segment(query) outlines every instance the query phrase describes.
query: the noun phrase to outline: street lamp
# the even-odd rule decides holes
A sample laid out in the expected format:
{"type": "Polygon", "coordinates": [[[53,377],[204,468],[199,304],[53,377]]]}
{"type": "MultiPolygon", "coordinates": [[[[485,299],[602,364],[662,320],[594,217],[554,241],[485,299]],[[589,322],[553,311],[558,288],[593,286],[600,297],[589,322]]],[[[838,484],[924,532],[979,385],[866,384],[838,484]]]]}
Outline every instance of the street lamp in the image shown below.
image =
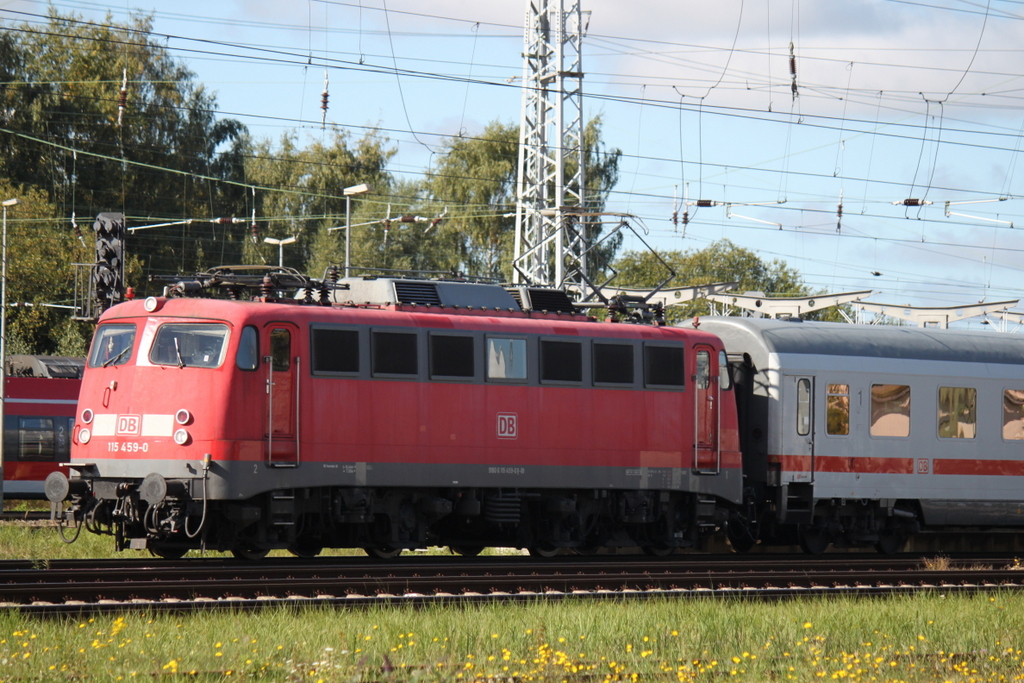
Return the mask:
{"type": "Polygon", "coordinates": [[[373,189],[366,183],[344,188],[343,193],[346,200],[346,218],[345,265],[345,277],[350,277],[350,255],[351,233],[351,196],[370,193],[373,189]]]}
{"type": "Polygon", "coordinates": [[[3,476],[4,448],[3,429],[5,417],[6,385],[6,368],[5,364],[6,354],[6,284],[7,254],[7,208],[19,205],[19,200],[15,198],[2,200],[2,254],[0,254],[0,513],[3,509],[3,494],[2,490],[3,476]]]}
{"type": "Polygon", "coordinates": [[[283,267],[283,246],[297,241],[297,237],[294,236],[282,239],[277,239],[269,237],[264,238],[264,242],[266,243],[278,245],[279,249],[279,267],[283,267]]]}

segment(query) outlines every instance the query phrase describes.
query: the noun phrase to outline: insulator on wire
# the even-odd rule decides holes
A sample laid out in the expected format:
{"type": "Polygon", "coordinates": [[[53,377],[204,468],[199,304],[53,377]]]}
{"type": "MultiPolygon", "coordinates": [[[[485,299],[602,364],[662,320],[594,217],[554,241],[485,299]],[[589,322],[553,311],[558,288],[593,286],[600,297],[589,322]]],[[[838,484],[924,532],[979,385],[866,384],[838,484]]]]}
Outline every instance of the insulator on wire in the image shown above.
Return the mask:
{"type": "Polygon", "coordinates": [[[126,108],[127,98],[127,71],[125,67],[123,71],[123,78],[119,96],[117,127],[121,127],[124,112],[126,108]]]}
{"type": "Polygon", "coordinates": [[[325,128],[329,97],[329,88],[328,73],[325,69],[324,78],[324,89],[322,93],[321,103],[322,117],[322,129],[325,128]]]}
{"type": "Polygon", "coordinates": [[[83,247],[87,247],[83,234],[81,230],[76,221],[76,217],[75,212],[72,212],[71,221],[72,228],[78,240],[79,240],[83,247]]]}
{"type": "Polygon", "coordinates": [[[250,226],[250,237],[254,244],[259,244],[258,227],[256,222],[252,222],[250,226]]]}
{"type": "Polygon", "coordinates": [[[837,209],[837,224],[836,233],[841,232],[841,223],[843,212],[843,204],[839,202],[837,209]]]}
{"type": "Polygon", "coordinates": [[[932,201],[916,198],[907,198],[907,199],[892,202],[893,205],[901,205],[910,207],[914,207],[928,205],[932,204],[932,201]]]}
{"type": "Polygon", "coordinates": [[[792,40],[789,45],[789,49],[790,53],[789,58],[789,65],[792,82],[791,83],[791,90],[793,99],[798,97],[797,74],[795,51],[795,47],[792,40]]]}
{"type": "Polygon", "coordinates": [[[695,205],[698,207],[712,207],[716,206],[716,202],[713,200],[700,199],[695,201],[695,205]]]}

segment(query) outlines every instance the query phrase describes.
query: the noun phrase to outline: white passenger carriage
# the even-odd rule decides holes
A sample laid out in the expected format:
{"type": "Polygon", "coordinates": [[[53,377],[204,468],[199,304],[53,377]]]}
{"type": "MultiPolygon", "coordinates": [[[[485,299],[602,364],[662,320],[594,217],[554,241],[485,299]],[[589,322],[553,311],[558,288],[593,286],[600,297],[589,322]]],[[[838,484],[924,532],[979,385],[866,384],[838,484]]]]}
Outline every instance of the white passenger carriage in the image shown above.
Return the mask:
{"type": "Polygon", "coordinates": [[[748,509],[733,525],[729,535],[740,549],[759,538],[764,542],[800,542],[808,552],[822,552],[831,543],[837,546],[873,545],[892,553],[911,533],[969,527],[1009,531],[1024,526],[1024,337],[998,333],[741,318],[703,319],[700,327],[721,337],[736,371],[748,509]]]}

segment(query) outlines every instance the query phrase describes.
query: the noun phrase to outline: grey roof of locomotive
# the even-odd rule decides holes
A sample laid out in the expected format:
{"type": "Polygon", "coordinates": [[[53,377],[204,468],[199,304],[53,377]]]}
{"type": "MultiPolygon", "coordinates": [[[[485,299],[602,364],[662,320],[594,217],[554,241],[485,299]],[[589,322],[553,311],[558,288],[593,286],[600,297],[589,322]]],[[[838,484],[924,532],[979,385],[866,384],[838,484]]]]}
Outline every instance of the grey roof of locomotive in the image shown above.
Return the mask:
{"type": "Polygon", "coordinates": [[[757,352],[876,358],[900,360],[922,360],[1024,365],[1024,336],[988,331],[959,330],[820,322],[730,317],[726,318],[701,318],[700,327],[722,338],[728,352],[758,354],[757,352]]]}

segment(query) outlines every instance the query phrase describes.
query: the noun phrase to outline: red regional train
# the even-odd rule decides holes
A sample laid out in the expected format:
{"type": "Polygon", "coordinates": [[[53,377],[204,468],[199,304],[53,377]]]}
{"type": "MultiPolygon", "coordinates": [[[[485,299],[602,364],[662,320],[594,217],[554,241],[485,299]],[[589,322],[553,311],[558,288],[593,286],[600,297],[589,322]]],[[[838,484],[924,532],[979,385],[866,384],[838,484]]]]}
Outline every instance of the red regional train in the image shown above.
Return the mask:
{"type": "Polygon", "coordinates": [[[84,359],[50,356],[12,355],[7,358],[5,385],[3,492],[5,499],[42,499],[44,495],[44,479],[69,459],[72,431],[84,363],[84,359]]]}
{"type": "Polygon", "coordinates": [[[115,536],[117,549],[134,548],[173,558],[193,548],[225,550],[254,559],[277,547],[308,557],[327,547],[357,547],[381,558],[426,545],[444,545],[469,556],[488,546],[524,547],[539,555],[630,546],[658,555],[696,546],[722,528],[738,551],[760,544],[799,545],[812,554],[836,547],[871,547],[894,553],[915,533],[996,531],[1015,536],[1024,524],[1024,342],[1013,335],[752,319],[711,319],[679,326],[600,321],[578,314],[564,292],[451,281],[352,278],[291,299],[275,298],[272,281],[252,300],[187,297],[226,283],[215,277],[170,287],[170,295],[116,305],[100,319],[88,361],[75,426],[69,477],[58,471],[47,479],[47,498],[68,504],[64,519],[115,536]]]}
{"type": "Polygon", "coordinates": [[[743,489],[736,412],[724,349],[718,338],[701,330],[598,322],[578,314],[561,291],[533,289],[509,291],[493,284],[353,278],[336,294],[348,302],[312,306],[312,297],[250,301],[161,297],[123,303],[105,312],[97,327],[85,374],[74,435],[72,476],[53,475],[46,490],[50,501],[71,500],[70,516],[91,529],[111,529],[119,548],[147,548],[160,556],[177,557],[191,548],[229,550],[242,557],[258,557],[277,547],[312,556],[325,547],[358,547],[380,557],[427,545],[445,545],[466,555],[494,545],[526,547],[541,555],[569,547],[585,553],[602,547],[639,546],[655,554],[695,545],[704,533],[724,523],[722,501],[740,504],[743,489]]]}

